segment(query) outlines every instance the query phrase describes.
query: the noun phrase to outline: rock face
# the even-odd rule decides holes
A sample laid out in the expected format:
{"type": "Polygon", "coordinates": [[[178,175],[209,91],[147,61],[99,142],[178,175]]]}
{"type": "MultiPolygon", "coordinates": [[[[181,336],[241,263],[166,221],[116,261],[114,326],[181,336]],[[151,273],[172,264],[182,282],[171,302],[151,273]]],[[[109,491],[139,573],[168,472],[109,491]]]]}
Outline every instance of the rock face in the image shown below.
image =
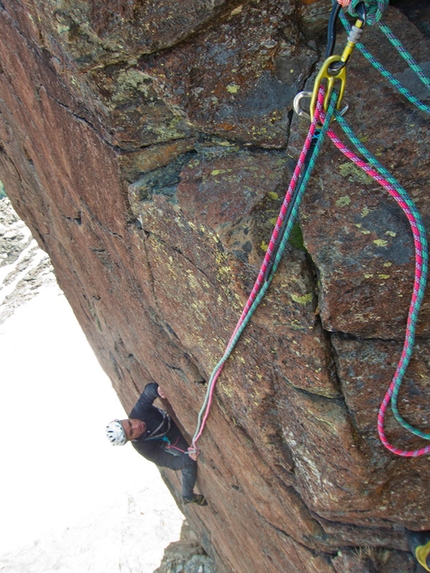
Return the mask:
{"type": "MultiPolygon", "coordinates": [[[[13,204],[53,263],[58,280],[91,344],[126,408],[131,408],[146,382],[157,381],[166,388],[174,414],[189,438],[193,434],[207,382],[228,341],[257,274],[272,227],[307,128],[306,120],[291,115],[295,92],[312,86],[315,68],[324,56],[324,30],[330,9],[329,1],[259,0],[243,1],[1,0],[0,177],[13,204]]],[[[428,458],[398,459],[382,447],[376,432],[377,411],[399,359],[413,280],[413,242],[405,217],[386,192],[355,169],[327,141],[302,204],[299,225],[269,291],[222,373],[209,421],[200,443],[199,488],[209,499],[209,507],[183,510],[206,551],[215,559],[218,572],[300,572],[415,571],[415,563],[408,552],[402,528],[429,529],[428,458]]],[[[361,139],[405,185],[428,224],[428,119],[387,85],[358,53],[348,62],[348,121],[361,139]]],[[[401,413],[413,424],[425,430],[429,415],[428,294],[418,324],[416,349],[400,395],[401,413]]],[[[384,19],[428,72],[430,64],[429,9],[421,3],[404,0],[389,8],[384,19]]],[[[363,42],[397,77],[416,90],[404,63],[377,29],[366,27],[363,42]]],[[[407,435],[389,416],[386,430],[391,441],[404,449],[421,446],[421,440],[407,435]]],[[[178,476],[166,471],[163,475],[178,498],[178,476]]]]}

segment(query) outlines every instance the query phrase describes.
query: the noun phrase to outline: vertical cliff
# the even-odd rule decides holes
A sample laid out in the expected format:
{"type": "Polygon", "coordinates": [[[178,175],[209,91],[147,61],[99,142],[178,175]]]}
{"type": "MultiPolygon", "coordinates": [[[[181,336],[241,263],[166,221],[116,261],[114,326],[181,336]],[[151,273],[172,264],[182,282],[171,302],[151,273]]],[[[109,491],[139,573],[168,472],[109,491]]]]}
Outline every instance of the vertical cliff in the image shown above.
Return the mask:
{"type": "MultiPolygon", "coordinates": [[[[0,177],[15,208],[51,258],[61,287],[125,407],[130,409],[145,384],[156,380],[165,387],[175,414],[187,437],[192,436],[210,373],[221,356],[255,278],[308,123],[291,114],[295,93],[311,86],[316,67],[322,59],[330,1],[254,0],[4,0],[0,1],[0,177]]],[[[208,426],[200,444],[199,487],[209,500],[208,508],[183,509],[206,550],[216,559],[218,572],[308,572],[415,571],[415,565],[407,550],[402,527],[430,529],[428,484],[430,469],[427,458],[398,459],[382,447],[376,432],[376,414],[399,358],[413,281],[413,241],[407,221],[396,203],[377,185],[352,166],[327,141],[300,210],[300,221],[271,287],[220,378],[208,426]]],[[[348,120],[358,135],[407,188],[428,224],[429,219],[428,118],[399,96],[358,53],[348,63],[348,120]]],[[[400,394],[401,412],[415,425],[425,429],[429,414],[429,300],[426,296],[418,325],[416,350],[400,394]]],[[[428,72],[430,64],[429,8],[406,0],[390,7],[384,18],[428,72]]],[[[365,27],[364,43],[395,75],[417,89],[404,63],[376,28],[365,27]]],[[[405,448],[417,447],[421,441],[405,434],[390,416],[386,428],[391,441],[405,448]]],[[[163,472],[175,496],[178,490],[178,476],[163,472]]]]}

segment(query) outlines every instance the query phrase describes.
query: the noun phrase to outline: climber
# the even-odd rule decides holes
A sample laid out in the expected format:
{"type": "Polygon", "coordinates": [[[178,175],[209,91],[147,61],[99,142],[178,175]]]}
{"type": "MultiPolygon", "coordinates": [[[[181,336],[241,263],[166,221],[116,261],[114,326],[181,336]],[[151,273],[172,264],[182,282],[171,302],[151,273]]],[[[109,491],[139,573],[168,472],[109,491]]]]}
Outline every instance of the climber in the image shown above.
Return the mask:
{"type": "Polygon", "coordinates": [[[197,494],[193,491],[197,475],[197,453],[188,452],[188,445],[175,423],[165,411],[154,406],[153,402],[158,398],[166,399],[166,395],[157,383],[150,383],[145,388],[130,414],[128,419],[121,420],[115,419],[106,426],[107,437],[113,445],[123,445],[129,441],[140,454],[160,467],[166,467],[176,471],[181,470],[182,474],[182,496],[185,504],[194,503],[201,506],[208,505],[203,495],[197,494]]]}

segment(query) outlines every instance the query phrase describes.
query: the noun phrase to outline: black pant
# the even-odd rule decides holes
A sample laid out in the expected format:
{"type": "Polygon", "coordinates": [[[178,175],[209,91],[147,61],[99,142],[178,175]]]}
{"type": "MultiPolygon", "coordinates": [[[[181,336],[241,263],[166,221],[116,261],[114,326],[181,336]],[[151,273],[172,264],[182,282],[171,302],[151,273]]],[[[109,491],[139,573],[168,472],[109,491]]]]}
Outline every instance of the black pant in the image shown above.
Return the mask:
{"type": "Polygon", "coordinates": [[[193,489],[196,481],[197,471],[197,464],[188,454],[188,445],[178,428],[172,420],[170,429],[166,437],[168,441],[167,443],[162,437],[145,440],[136,440],[132,441],[133,447],[144,457],[158,466],[169,468],[173,470],[182,472],[182,494],[184,498],[192,498],[193,494],[193,489]]]}
{"type": "Polygon", "coordinates": [[[181,470],[182,496],[187,499],[191,499],[194,493],[193,491],[197,476],[197,465],[196,461],[192,460],[187,452],[188,448],[188,444],[176,426],[169,432],[168,437],[171,443],[166,445],[165,450],[168,456],[172,456],[173,460],[168,464],[171,469],[177,470],[181,470]]]}

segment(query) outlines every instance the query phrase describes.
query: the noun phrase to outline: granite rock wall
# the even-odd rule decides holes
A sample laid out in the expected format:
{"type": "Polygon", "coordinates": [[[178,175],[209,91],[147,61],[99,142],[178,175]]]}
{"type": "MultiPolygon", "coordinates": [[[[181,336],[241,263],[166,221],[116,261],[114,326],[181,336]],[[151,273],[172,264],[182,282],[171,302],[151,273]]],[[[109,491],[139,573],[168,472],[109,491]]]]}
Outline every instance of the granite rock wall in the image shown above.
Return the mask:
{"type": "MultiPolygon", "coordinates": [[[[330,1],[274,0],[1,0],[0,5],[0,177],[15,208],[51,258],[59,281],[86,335],[125,407],[130,409],[146,383],[156,381],[165,387],[172,411],[188,438],[193,434],[209,376],[221,356],[256,277],[278,211],[307,128],[307,121],[291,113],[295,93],[312,87],[316,69],[322,60],[330,1]]],[[[402,528],[429,529],[428,458],[398,459],[382,447],[376,432],[376,414],[400,355],[413,280],[413,242],[406,218],[384,190],[367,178],[326,142],[303,200],[299,222],[268,293],[222,373],[207,428],[201,440],[198,487],[208,497],[208,508],[184,508],[189,523],[220,573],[414,571],[416,565],[408,552],[402,528]]],[[[429,222],[428,118],[398,95],[357,52],[348,64],[347,88],[348,120],[355,132],[408,189],[425,221],[429,222]]],[[[400,394],[400,410],[409,421],[425,430],[429,414],[429,299],[426,295],[418,326],[416,350],[400,394]]],[[[428,72],[430,68],[429,9],[420,3],[400,0],[388,9],[384,19],[428,72]]],[[[366,27],[363,42],[388,68],[424,100],[429,101],[378,29],[366,27]]],[[[404,448],[420,447],[421,441],[408,435],[388,416],[387,429],[390,440],[404,448]]],[[[165,470],[162,474],[180,504],[178,476],[165,470]]],[[[346,41],[339,32],[339,51],[346,41]]]]}

